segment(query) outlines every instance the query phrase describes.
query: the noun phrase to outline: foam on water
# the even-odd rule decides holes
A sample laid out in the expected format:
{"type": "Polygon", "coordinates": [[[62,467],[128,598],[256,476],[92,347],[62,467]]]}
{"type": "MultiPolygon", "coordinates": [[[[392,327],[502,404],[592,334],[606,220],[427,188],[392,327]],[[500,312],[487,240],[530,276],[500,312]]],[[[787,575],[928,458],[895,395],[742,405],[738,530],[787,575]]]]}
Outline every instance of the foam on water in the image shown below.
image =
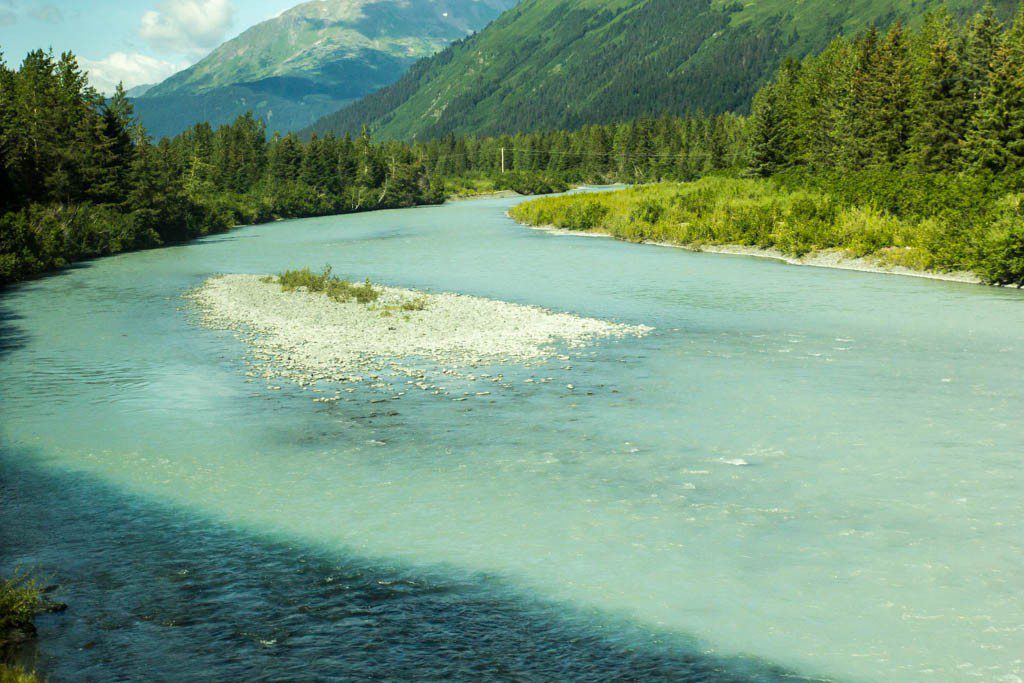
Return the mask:
{"type": "Polygon", "coordinates": [[[595,612],[593,626],[613,617],[692,636],[719,653],[746,653],[809,674],[849,680],[1009,680],[1024,674],[1024,473],[1024,429],[1019,420],[1024,372],[1024,299],[1016,292],[866,274],[789,267],[771,262],[547,235],[519,228],[503,217],[507,200],[262,226],[194,245],[112,258],[5,294],[2,433],[6,448],[56,472],[71,472],[244,529],[334,554],[439,571],[492,573],[538,596],[595,612]],[[461,292],[657,328],[648,338],[609,341],[538,371],[500,368],[511,387],[456,403],[419,391],[380,405],[367,386],[328,406],[286,383],[279,392],[245,377],[244,346],[230,334],[197,328],[181,308],[180,295],[215,272],[267,272],[326,261],[342,274],[408,287],[461,292]]]}

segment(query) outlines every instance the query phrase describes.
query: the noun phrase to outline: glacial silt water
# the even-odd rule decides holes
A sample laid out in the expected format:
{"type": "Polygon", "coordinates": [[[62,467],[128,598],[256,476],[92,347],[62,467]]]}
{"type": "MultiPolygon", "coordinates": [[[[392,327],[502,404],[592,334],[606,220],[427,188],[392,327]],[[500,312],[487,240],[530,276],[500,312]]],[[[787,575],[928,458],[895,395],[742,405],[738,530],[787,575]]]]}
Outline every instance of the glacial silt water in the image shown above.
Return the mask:
{"type": "MultiPolygon", "coordinates": [[[[105,259],[3,292],[0,362],[2,462],[0,565],[39,565],[80,595],[111,627],[84,635],[81,611],[44,619],[40,662],[67,680],[62,656],[98,676],[140,674],[145,658],[118,659],[113,643],[148,637],[152,667],[179,660],[167,673],[189,677],[189,661],[246,673],[244,657],[281,662],[317,638],[317,665],[384,677],[402,669],[367,670],[397,653],[338,635],[341,622],[313,620],[321,596],[290,585],[289,557],[359,567],[359,576],[416,577],[461,596],[472,594],[457,622],[508,633],[529,676],[532,646],[548,642],[552,661],[570,661],[559,632],[663,659],[676,651],[713,662],[702,680],[751,679],[777,672],[847,681],[1021,681],[1024,667],[1024,296],[1014,291],[890,276],[788,266],[771,261],[547,234],[519,227],[503,215],[514,200],[484,200],[434,207],[255,226],[183,246],[105,259]],[[229,332],[202,328],[182,295],[215,273],[262,273],[329,262],[338,273],[405,287],[465,293],[656,328],[643,339],[608,340],[541,368],[501,367],[510,389],[449,381],[461,402],[415,390],[392,402],[366,385],[332,405],[297,387],[246,376],[246,345],[229,332]],[[276,577],[251,595],[239,589],[227,596],[286,623],[280,634],[253,639],[253,652],[233,660],[231,645],[169,620],[143,627],[147,587],[170,561],[201,588],[223,563],[244,582],[276,577]],[[118,579],[77,571],[102,555],[118,579]],[[507,609],[513,615],[488,627],[478,616],[507,609]]],[[[597,654],[562,676],[599,678],[607,661],[597,654]]],[[[219,608],[200,599],[195,608],[213,620],[219,608]]],[[[277,670],[284,679],[315,669],[277,670]]]]}

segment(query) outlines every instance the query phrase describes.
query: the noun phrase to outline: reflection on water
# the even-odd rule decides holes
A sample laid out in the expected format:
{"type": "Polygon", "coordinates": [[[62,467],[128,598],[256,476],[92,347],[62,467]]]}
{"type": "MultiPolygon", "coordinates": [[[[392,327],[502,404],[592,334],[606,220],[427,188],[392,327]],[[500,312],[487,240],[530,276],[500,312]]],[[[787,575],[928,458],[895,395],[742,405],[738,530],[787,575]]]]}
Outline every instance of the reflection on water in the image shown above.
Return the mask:
{"type": "MultiPolygon", "coordinates": [[[[502,216],[510,201],[494,200],[412,210],[302,221],[245,229],[231,239],[115,257],[4,294],[18,342],[0,360],[4,407],[0,424],[8,455],[37,468],[14,476],[50,503],[71,477],[83,502],[94,488],[171,508],[135,525],[104,526],[117,502],[97,503],[91,512],[53,513],[16,559],[41,562],[67,578],[109,544],[132,569],[108,603],[114,626],[88,650],[57,626],[43,653],[107,671],[139,671],[102,648],[133,648],[152,576],[187,546],[204,548],[194,561],[206,567],[193,588],[218,606],[187,629],[147,641],[149,662],[230,660],[242,668],[271,639],[309,644],[297,657],[260,655],[269,677],[286,677],[295,662],[315,658],[323,672],[402,673],[437,649],[454,648],[459,673],[549,677],[563,659],[567,678],[614,676],[618,659],[649,674],[696,680],[777,675],[765,661],[805,674],[851,680],[989,680],[1024,675],[1024,503],[1022,499],[1024,310],[1019,293],[577,238],[559,238],[519,228],[502,216]],[[328,406],[294,386],[276,392],[245,376],[245,346],[229,333],[199,329],[180,295],[214,272],[266,272],[326,262],[340,274],[398,285],[487,296],[658,328],[645,339],[609,341],[540,369],[503,368],[509,388],[458,403],[416,390],[386,404],[367,386],[328,406]],[[348,593],[334,594],[317,583],[334,571],[358,589],[379,579],[432,587],[383,601],[406,610],[401,618],[333,618],[365,607],[348,593]],[[261,630],[248,650],[229,634],[235,581],[209,579],[220,571],[244,573],[261,630]],[[419,645],[414,637],[376,651],[366,643],[392,629],[444,633],[419,645]],[[315,577],[288,584],[297,556],[320,568],[315,577]],[[356,647],[335,655],[328,641],[339,623],[356,647]],[[43,540],[48,528],[76,543],[43,540]],[[315,614],[333,614],[319,632],[315,614]]],[[[4,521],[40,511],[17,495],[3,505],[4,521]]],[[[81,592],[104,590],[100,580],[85,579],[81,592]]]]}

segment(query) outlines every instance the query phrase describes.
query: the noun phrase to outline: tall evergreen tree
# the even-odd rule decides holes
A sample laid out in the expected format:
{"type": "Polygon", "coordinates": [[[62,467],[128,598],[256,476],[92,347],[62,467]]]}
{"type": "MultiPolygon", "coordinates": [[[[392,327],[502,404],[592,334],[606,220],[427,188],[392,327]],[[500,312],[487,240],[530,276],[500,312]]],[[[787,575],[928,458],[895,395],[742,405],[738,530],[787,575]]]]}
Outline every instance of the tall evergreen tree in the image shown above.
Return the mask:
{"type": "Polygon", "coordinates": [[[913,131],[910,144],[915,165],[923,171],[940,172],[953,168],[959,163],[962,142],[967,132],[971,116],[972,102],[959,55],[951,41],[952,35],[938,35],[918,78],[920,85],[917,89],[913,117],[913,131]]]}
{"type": "Polygon", "coordinates": [[[0,215],[12,207],[15,199],[13,183],[8,167],[11,153],[11,141],[15,116],[14,101],[14,73],[7,67],[2,51],[0,51],[0,215]]]}
{"type": "Polygon", "coordinates": [[[964,75],[973,99],[977,102],[987,90],[995,56],[1001,42],[1004,27],[995,14],[994,8],[989,1],[983,9],[969,22],[963,42],[963,53],[964,75]]]}
{"type": "Polygon", "coordinates": [[[1005,35],[996,51],[988,84],[980,98],[966,143],[966,154],[969,164],[975,169],[996,172],[1018,172],[1024,169],[1024,5],[1009,32],[1005,35]]]}
{"type": "Polygon", "coordinates": [[[754,99],[749,136],[749,173],[761,177],[769,177],[781,171],[791,163],[789,126],[782,108],[777,84],[773,84],[763,87],[754,99]]]}

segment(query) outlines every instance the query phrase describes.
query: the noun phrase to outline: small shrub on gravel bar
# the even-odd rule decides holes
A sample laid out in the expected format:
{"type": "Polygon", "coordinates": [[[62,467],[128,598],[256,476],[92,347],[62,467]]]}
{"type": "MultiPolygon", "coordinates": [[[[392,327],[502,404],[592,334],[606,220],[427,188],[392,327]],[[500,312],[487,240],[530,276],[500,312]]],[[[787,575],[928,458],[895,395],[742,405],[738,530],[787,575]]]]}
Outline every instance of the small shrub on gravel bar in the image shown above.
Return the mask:
{"type": "Polygon", "coordinates": [[[299,270],[286,270],[278,276],[277,283],[281,285],[283,291],[290,292],[302,288],[310,292],[322,292],[334,301],[345,303],[354,300],[362,305],[374,302],[381,296],[380,290],[372,285],[368,279],[362,284],[355,284],[333,275],[331,266],[327,265],[320,273],[315,273],[307,267],[299,270]]]}

